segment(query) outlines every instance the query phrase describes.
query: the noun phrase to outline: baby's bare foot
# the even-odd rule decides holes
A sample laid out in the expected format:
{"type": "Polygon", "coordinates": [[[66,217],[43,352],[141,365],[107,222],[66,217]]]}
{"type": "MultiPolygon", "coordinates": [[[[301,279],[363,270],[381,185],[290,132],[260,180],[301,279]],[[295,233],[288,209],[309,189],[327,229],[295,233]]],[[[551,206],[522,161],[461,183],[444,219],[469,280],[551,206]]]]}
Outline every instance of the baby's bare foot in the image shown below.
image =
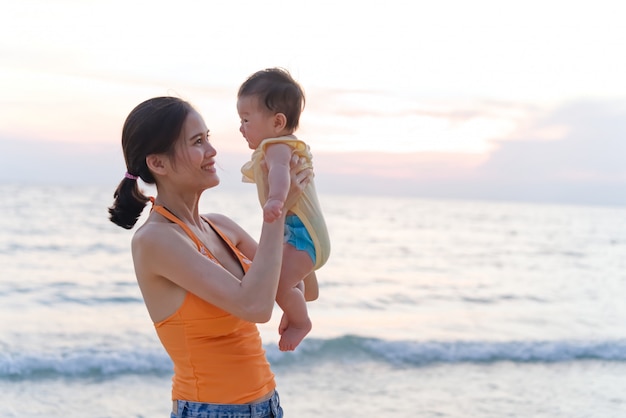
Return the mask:
{"type": "MultiPolygon", "coordinates": [[[[307,322],[297,326],[293,323],[289,323],[285,328],[279,328],[279,332],[281,336],[279,343],[279,349],[282,351],[293,351],[297,347],[307,334],[311,331],[312,327],[311,321],[307,319],[307,322]]],[[[283,320],[285,320],[285,315],[281,321],[281,327],[283,324],[283,320]]]]}

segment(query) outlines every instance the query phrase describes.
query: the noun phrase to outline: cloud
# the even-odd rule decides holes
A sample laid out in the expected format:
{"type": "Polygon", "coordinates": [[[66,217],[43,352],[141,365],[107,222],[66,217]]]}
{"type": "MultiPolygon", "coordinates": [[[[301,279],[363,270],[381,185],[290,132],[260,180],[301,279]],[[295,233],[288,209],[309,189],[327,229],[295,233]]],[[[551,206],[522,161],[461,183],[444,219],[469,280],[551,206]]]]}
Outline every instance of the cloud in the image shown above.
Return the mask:
{"type": "Polygon", "coordinates": [[[464,199],[478,199],[602,205],[626,205],[626,103],[617,101],[589,101],[571,103],[541,114],[537,111],[529,112],[534,118],[506,137],[493,142],[493,151],[487,155],[464,153],[423,153],[387,154],[383,153],[319,154],[316,165],[316,178],[320,184],[319,189],[335,192],[376,193],[435,198],[464,199]]]}
{"type": "Polygon", "coordinates": [[[512,140],[500,141],[488,160],[478,168],[476,178],[495,198],[605,204],[626,204],[626,165],[624,161],[626,154],[626,103],[615,101],[581,101],[560,107],[512,136],[512,140]],[[562,132],[559,138],[544,138],[546,132],[562,132]]]}
{"type": "Polygon", "coordinates": [[[374,194],[404,196],[443,197],[465,197],[458,189],[458,180],[472,176],[475,169],[485,158],[483,154],[422,152],[406,153],[354,152],[352,153],[316,153],[314,157],[315,177],[318,190],[322,192],[353,194],[374,194]]]}
{"type": "MultiPolygon", "coordinates": [[[[623,160],[626,155],[626,105],[621,102],[582,101],[563,106],[536,118],[507,137],[494,142],[494,149],[490,154],[434,152],[383,153],[379,152],[314,152],[315,179],[320,193],[369,194],[455,199],[480,199],[603,205],[626,205],[626,165],[623,160]]],[[[46,184],[104,184],[117,185],[124,171],[123,157],[118,143],[81,143],[23,140],[0,138],[0,181],[46,184]]],[[[218,143],[218,162],[222,187],[237,190],[248,190],[250,186],[241,184],[240,167],[249,157],[249,150],[238,152],[223,150],[218,143]]]]}
{"type": "Polygon", "coordinates": [[[565,178],[569,172],[589,173],[597,178],[612,177],[626,174],[626,165],[622,164],[626,149],[625,135],[626,131],[626,109],[623,104],[580,102],[562,107],[539,121],[525,132],[518,133],[515,140],[503,141],[484,168],[489,171],[493,170],[510,173],[516,172],[531,176],[546,175],[556,178],[565,178]],[[540,137],[542,132],[553,132],[562,131],[561,137],[546,141],[540,137]]]}

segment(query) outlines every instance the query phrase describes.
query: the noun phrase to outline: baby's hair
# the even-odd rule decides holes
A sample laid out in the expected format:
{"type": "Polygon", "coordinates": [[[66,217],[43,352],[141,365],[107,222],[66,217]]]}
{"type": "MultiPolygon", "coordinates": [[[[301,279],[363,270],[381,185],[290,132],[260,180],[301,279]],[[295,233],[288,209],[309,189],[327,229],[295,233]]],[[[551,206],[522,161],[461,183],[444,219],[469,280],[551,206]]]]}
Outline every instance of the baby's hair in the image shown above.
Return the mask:
{"type": "Polygon", "coordinates": [[[299,119],[305,105],[305,96],[302,88],[292,77],[287,70],[280,68],[270,68],[256,72],[251,76],[240,86],[237,96],[238,99],[242,97],[258,97],[260,103],[269,111],[284,114],[287,120],[286,127],[288,130],[295,131],[299,125],[299,119]]]}

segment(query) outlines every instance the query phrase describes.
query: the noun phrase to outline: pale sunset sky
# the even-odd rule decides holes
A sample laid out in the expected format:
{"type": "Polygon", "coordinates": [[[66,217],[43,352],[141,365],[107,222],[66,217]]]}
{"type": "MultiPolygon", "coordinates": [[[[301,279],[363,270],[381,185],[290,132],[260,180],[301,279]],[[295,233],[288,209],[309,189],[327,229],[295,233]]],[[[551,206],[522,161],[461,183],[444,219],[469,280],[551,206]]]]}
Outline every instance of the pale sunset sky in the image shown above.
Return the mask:
{"type": "Polygon", "coordinates": [[[239,168],[251,153],[238,131],[235,94],[241,82],[256,70],[277,66],[287,68],[306,90],[307,102],[297,134],[312,147],[319,191],[331,193],[378,193],[424,197],[486,199],[626,206],[626,2],[616,0],[440,1],[244,1],[23,0],[2,2],[0,17],[0,182],[22,182],[30,184],[110,184],[113,190],[125,171],[119,143],[122,124],[132,108],[147,98],[171,94],[190,101],[204,117],[218,151],[223,187],[240,187],[239,168]]]}

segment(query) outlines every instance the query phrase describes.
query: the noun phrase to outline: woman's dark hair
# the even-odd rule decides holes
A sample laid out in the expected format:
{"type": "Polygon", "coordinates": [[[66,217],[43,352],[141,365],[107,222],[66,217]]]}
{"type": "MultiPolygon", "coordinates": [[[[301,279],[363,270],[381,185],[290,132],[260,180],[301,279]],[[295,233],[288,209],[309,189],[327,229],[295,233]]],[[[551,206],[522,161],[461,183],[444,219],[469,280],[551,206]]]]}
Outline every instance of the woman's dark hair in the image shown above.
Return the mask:
{"type": "Polygon", "coordinates": [[[240,87],[237,97],[256,96],[262,104],[270,111],[284,114],[287,120],[286,128],[294,131],[298,128],[300,116],[305,104],[305,96],[302,88],[292,77],[287,70],[280,68],[270,68],[253,73],[240,87]]]}
{"type": "Polygon", "coordinates": [[[120,183],[114,193],[114,204],[109,208],[110,220],[114,223],[126,229],[131,229],[136,223],[149,199],[140,189],[134,176],[141,178],[146,184],[154,184],[155,180],[146,163],[146,157],[151,154],[160,154],[173,155],[176,142],[180,135],[185,120],[188,114],[194,111],[193,107],[187,102],[175,97],[156,97],[143,102],[133,109],[128,116],[124,124],[122,134],[122,147],[128,174],[120,183]]]}

